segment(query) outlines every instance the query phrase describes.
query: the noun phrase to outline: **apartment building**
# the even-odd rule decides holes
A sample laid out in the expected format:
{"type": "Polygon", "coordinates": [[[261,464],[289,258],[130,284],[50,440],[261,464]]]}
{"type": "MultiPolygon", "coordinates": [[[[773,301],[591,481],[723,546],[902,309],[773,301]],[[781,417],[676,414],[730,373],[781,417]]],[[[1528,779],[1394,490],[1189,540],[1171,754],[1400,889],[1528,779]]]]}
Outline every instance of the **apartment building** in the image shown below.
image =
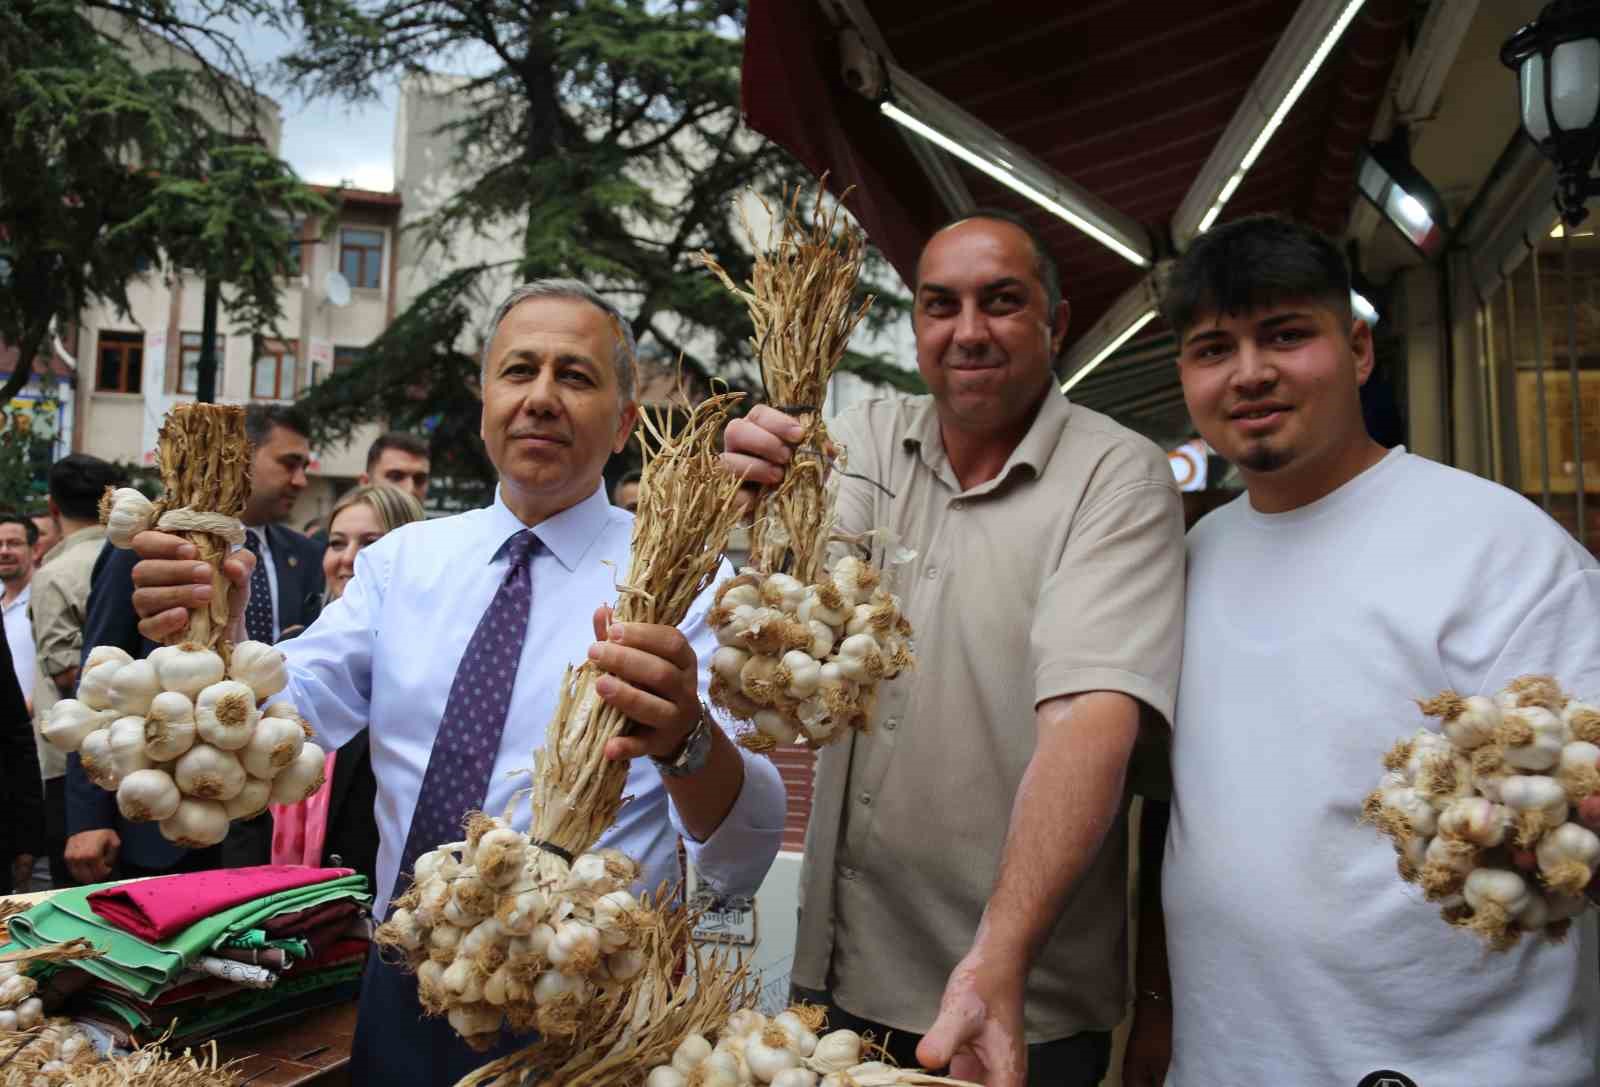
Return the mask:
{"type": "MultiPolygon", "coordinates": [[[[217,402],[239,404],[258,402],[291,403],[314,384],[351,361],[394,319],[395,236],[402,202],[398,194],[347,189],[326,193],[340,205],[332,228],[314,220],[300,223],[291,266],[281,279],[283,318],[276,335],[262,335],[229,322],[225,306],[219,313],[217,402]]],[[[78,329],[71,448],[122,463],[153,465],[157,430],[168,408],[195,397],[202,344],[203,280],[193,275],[150,275],[130,284],[128,313],[100,304],[83,311],[78,329]]],[[[296,528],[328,512],[336,496],[362,472],[365,448],[378,429],[371,426],[345,446],[315,449],[310,483],[292,517],[296,528]]]]}

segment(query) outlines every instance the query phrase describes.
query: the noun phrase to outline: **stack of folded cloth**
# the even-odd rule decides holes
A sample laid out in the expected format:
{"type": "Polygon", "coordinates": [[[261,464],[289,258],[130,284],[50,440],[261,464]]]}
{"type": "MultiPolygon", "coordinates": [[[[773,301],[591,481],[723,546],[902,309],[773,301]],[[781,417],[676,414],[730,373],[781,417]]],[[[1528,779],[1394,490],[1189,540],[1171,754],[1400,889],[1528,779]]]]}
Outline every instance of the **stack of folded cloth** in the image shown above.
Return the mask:
{"type": "Polygon", "coordinates": [[[106,954],[72,963],[51,980],[57,993],[75,992],[65,1013],[95,1023],[132,1046],[153,1040],[171,1030],[175,1042],[205,1039],[355,997],[371,933],[365,878],[347,869],[263,865],[64,890],[9,922],[12,942],[28,949],[85,936],[106,954]]]}

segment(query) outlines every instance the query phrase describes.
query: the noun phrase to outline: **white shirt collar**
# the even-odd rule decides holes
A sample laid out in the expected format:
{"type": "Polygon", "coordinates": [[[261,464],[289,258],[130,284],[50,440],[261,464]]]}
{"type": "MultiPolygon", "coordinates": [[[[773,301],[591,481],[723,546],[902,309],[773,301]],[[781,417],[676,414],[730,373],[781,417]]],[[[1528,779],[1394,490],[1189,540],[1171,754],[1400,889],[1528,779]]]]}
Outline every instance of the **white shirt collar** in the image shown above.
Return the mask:
{"type": "MultiPolygon", "coordinates": [[[[573,570],[600,537],[610,519],[612,508],[602,483],[587,498],[533,526],[532,530],[541,543],[569,570],[573,570]]],[[[528,528],[509,508],[503,499],[503,487],[497,487],[495,501],[489,509],[492,527],[490,547],[484,561],[492,561],[505,541],[518,532],[528,528]]]]}

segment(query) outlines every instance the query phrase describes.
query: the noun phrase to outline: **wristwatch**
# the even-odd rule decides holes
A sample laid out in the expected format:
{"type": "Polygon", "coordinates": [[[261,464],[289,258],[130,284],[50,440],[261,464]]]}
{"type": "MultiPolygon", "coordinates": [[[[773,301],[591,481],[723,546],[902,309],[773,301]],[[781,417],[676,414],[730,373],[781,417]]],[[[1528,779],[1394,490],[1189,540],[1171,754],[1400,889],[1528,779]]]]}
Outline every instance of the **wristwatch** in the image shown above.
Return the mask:
{"type": "Polygon", "coordinates": [[[667,759],[652,758],[659,772],[665,777],[684,777],[694,774],[704,767],[708,759],[712,744],[711,722],[709,713],[702,704],[698,723],[686,738],[675,756],[667,759]]]}

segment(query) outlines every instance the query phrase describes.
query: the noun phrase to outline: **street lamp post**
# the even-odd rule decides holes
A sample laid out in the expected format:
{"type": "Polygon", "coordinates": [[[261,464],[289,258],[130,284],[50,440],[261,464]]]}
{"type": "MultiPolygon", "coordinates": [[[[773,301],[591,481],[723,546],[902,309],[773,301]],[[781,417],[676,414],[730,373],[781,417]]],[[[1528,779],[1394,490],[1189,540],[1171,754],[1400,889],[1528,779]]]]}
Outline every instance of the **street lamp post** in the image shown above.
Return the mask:
{"type": "Polygon", "coordinates": [[[1556,164],[1558,171],[1557,203],[1569,231],[1587,216],[1586,199],[1600,193],[1600,185],[1589,174],[1600,147],[1600,3],[1595,0],[1556,0],[1546,6],[1535,21],[1519,29],[1503,45],[1500,60],[1518,74],[1522,126],[1541,152],[1556,164]]]}

